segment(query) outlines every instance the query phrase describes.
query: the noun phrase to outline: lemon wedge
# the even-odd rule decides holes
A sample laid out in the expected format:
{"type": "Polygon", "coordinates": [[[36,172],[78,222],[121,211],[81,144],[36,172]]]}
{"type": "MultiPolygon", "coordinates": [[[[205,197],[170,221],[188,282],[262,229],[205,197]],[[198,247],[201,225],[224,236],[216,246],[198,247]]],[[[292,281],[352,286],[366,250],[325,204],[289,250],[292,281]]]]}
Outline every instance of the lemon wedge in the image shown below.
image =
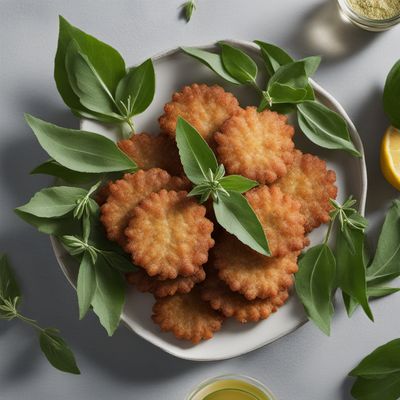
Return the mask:
{"type": "Polygon", "coordinates": [[[393,127],[389,127],[386,131],[381,143],[380,162],[381,166],[381,170],[386,180],[394,187],[398,190],[400,190],[400,130],[393,127]]]}

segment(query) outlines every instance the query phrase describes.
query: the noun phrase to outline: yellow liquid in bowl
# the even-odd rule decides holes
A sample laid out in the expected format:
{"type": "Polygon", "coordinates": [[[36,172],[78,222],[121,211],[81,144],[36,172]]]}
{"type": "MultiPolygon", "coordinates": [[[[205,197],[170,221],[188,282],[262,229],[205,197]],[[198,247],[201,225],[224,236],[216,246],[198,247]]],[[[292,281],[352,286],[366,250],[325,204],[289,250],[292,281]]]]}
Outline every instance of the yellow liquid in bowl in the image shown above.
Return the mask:
{"type": "Polygon", "coordinates": [[[250,383],[240,380],[229,379],[225,380],[216,381],[204,387],[195,394],[192,400],[270,400],[270,397],[266,395],[263,391],[250,383]]]}

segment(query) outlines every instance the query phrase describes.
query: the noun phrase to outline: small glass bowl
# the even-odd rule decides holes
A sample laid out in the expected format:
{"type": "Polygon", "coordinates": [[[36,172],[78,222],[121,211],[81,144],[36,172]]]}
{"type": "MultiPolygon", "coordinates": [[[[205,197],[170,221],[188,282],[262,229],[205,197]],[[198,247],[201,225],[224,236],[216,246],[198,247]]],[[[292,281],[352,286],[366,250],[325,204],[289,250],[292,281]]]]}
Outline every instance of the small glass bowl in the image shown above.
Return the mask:
{"type": "Polygon", "coordinates": [[[351,8],[346,0],[337,0],[339,7],[339,9],[343,17],[351,22],[355,25],[361,28],[369,31],[378,32],[387,30],[391,28],[400,22],[400,14],[390,18],[386,19],[373,19],[369,18],[357,13],[351,8]]]}
{"type": "Polygon", "coordinates": [[[237,380],[245,382],[250,384],[262,391],[270,400],[277,400],[273,393],[263,384],[257,380],[253,378],[244,375],[234,374],[227,374],[208,379],[202,382],[191,391],[187,396],[185,400],[193,400],[205,389],[210,385],[216,382],[226,380],[237,380]]]}

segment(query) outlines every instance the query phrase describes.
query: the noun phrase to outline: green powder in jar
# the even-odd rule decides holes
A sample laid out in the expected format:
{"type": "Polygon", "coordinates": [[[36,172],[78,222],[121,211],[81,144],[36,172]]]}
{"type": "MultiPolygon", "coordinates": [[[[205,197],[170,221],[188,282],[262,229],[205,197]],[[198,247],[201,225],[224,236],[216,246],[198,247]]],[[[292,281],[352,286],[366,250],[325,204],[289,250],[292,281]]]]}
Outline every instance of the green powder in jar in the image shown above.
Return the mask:
{"type": "Polygon", "coordinates": [[[380,20],[387,19],[400,15],[400,0],[346,0],[353,11],[362,16],[372,19],[380,20]]]}

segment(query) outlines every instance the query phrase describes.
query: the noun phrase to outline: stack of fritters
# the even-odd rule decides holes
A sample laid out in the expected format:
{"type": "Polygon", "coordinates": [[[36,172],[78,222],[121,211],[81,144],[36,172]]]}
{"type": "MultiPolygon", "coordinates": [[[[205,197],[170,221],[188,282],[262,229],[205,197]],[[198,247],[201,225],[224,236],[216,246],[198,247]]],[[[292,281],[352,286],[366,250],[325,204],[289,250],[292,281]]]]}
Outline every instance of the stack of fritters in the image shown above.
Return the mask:
{"type": "Polygon", "coordinates": [[[100,192],[101,218],[109,239],[116,242],[131,256],[132,260],[140,269],[127,275],[127,280],[140,291],[152,293],[156,298],[152,318],[163,330],[173,332],[177,338],[190,340],[194,343],[211,338],[221,327],[224,318],[233,317],[242,323],[259,321],[267,318],[288,300],[294,276],[298,269],[297,258],[301,251],[309,242],[305,235],[321,224],[329,221],[330,198],[336,198],[335,173],[327,169],[325,161],[296,149],[293,142],[294,128],[288,124],[286,116],[268,110],[260,113],[253,107],[242,109],[234,96],[218,86],[194,84],[174,94],[171,102],[165,105],[163,114],[159,119],[161,133],[157,136],[141,133],[119,143],[119,147],[136,162],[141,169],[103,187],[100,192]],[[263,256],[240,242],[237,238],[214,225],[215,221],[210,204],[200,205],[193,197],[186,197],[192,186],[184,175],[175,140],[176,122],[179,115],[195,127],[216,153],[220,163],[224,164],[227,174],[239,174],[258,181],[260,185],[244,194],[261,222],[267,237],[272,257],[263,256]]]}

